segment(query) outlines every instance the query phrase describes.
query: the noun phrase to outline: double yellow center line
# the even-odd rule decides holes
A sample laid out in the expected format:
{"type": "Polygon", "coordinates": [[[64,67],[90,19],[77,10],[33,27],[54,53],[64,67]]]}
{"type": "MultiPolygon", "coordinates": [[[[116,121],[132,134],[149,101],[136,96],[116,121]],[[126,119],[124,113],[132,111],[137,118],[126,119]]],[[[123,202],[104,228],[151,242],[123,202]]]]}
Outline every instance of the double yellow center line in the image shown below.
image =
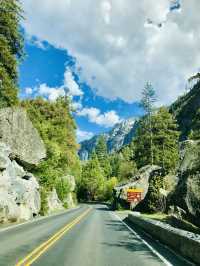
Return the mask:
{"type": "Polygon", "coordinates": [[[43,254],[56,242],[68,231],[80,221],[84,217],[88,214],[91,209],[92,208],[89,208],[83,213],[71,222],[69,223],[61,229],[50,238],[46,241],[36,248],[23,259],[19,261],[16,265],[17,266],[27,266],[31,265],[34,262],[43,254]]]}

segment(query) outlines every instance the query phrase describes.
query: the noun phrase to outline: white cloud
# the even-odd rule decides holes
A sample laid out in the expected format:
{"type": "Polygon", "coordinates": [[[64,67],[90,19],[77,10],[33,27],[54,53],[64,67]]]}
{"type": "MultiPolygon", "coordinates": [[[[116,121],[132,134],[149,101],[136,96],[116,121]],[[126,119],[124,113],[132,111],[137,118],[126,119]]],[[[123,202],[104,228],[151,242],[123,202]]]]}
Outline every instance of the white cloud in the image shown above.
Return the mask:
{"type": "Polygon", "coordinates": [[[141,91],[146,81],[151,81],[156,89],[160,102],[168,103],[175,99],[178,95],[184,91],[186,79],[199,68],[200,62],[200,54],[199,50],[200,36],[200,15],[199,17],[200,4],[200,0],[181,0],[181,9],[169,12],[170,5],[172,1],[168,0],[162,0],[158,1],[152,0],[107,0],[103,1],[87,0],[79,0],[73,1],[61,0],[57,1],[51,0],[23,0],[26,18],[23,25],[28,34],[35,36],[40,40],[46,40],[55,46],[59,48],[67,49],[77,60],[77,66],[82,68],[80,75],[81,79],[88,82],[88,84],[96,88],[98,94],[111,99],[119,97],[129,102],[140,99],[141,95],[141,91]],[[146,27],[148,18],[153,22],[152,27],[146,27]],[[157,27],[158,23],[162,23],[162,27],[157,27]]]}
{"type": "Polygon", "coordinates": [[[64,74],[64,87],[69,90],[69,95],[72,96],[82,96],[83,94],[82,90],[79,87],[79,86],[76,81],[75,81],[71,71],[68,69],[67,68],[64,74]]]}
{"type": "Polygon", "coordinates": [[[106,24],[110,24],[110,19],[111,11],[112,7],[110,2],[108,1],[103,1],[101,5],[102,12],[102,16],[104,21],[106,24]]]}
{"type": "Polygon", "coordinates": [[[76,134],[77,132],[77,136],[78,142],[82,142],[83,141],[91,138],[95,135],[91,132],[85,131],[83,131],[79,129],[77,129],[76,134]]]}
{"type": "MultiPolygon", "coordinates": [[[[70,96],[73,99],[74,96],[82,96],[83,94],[82,90],[79,87],[79,86],[75,80],[72,73],[70,69],[66,69],[64,76],[63,85],[62,85],[59,87],[49,87],[48,85],[44,83],[37,86],[32,89],[33,88],[27,88],[26,87],[25,92],[27,95],[31,95],[33,92],[33,91],[37,93],[38,95],[43,96],[47,98],[51,101],[55,101],[58,97],[63,96],[67,93],[69,97],[70,96]]],[[[75,106],[73,107],[81,109],[81,102],[77,102],[72,104],[75,106]]]]}
{"type": "Polygon", "coordinates": [[[33,93],[33,89],[29,87],[28,87],[26,88],[25,89],[25,94],[30,95],[33,93]]]}
{"type": "Polygon", "coordinates": [[[47,97],[50,101],[54,101],[60,96],[64,96],[65,94],[64,89],[62,87],[58,87],[54,88],[53,87],[49,87],[47,84],[43,83],[44,84],[40,84],[37,88],[36,86],[34,90],[37,91],[38,94],[42,96],[47,97]]]}
{"type": "Polygon", "coordinates": [[[119,117],[116,112],[112,110],[104,113],[101,113],[99,109],[93,107],[91,108],[84,108],[78,111],[77,114],[78,116],[82,116],[87,117],[90,122],[95,123],[101,126],[107,127],[111,127],[115,125],[115,124],[120,122],[121,121],[119,117]]]}
{"type": "Polygon", "coordinates": [[[73,103],[72,101],[72,109],[76,111],[82,109],[82,104],[79,100],[79,102],[74,101],[73,103]]]}

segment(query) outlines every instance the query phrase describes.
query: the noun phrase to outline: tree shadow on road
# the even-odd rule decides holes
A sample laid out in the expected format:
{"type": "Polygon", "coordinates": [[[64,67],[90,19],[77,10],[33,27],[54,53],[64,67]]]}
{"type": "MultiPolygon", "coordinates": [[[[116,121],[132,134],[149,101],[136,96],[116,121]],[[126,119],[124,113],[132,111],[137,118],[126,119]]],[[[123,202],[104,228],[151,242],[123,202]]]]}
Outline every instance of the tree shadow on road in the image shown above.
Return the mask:
{"type": "MultiPolygon", "coordinates": [[[[109,242],[103,242],[102,244],[110,248],[115,247],[120,248],[124,248],[129,251],[137,253],[137,255],[142,256],[149,260],[149,262],[155,263],[155,265],[160,265],[164,264],[159,257],[154,254],[141,239],[138,238],[134,233],[129,231],[124,224],[121,223],[121,221],[110,219],[111,220],[106,220],[105,225],[107,228],[108,232],[115,231],[115,237],[109,242]],[[118,234],[117,238],[117,232],[122,232],[122,234],[118,234]]],[[[156,240],[149,237],[142,231],[138,227],[134,226],[129,222],[126,217],[123,221],[130,227],[145,241],[156,251],[160,254],[173,265],[180,266],[185,265],[183,266],[192,265],[181,258],[177,257],[174,252],[162,245],[156,240]]]]}
{"type": "Polygon", "coordinates": [[[120,221],[116,221],[112,220],[113,221],[107,221],[105,225],[107,228],[109,234],[109,231],[113,231],[114,229],[114,237],[112,237],[112,240],[103,242],[100,244],[107,246],[107,247],[110,251],[111,252],[115,250],[115,254],[122,254],[122,249],[126,249],[127,251],[133,253],[131,254],[126,253],[129,256],[133,256],[133,260],[135,256],[135,258],[140,261],[144,260],[150,262],[150,265],[162,265],[162,261],[156,256],[155,256],[149,248],[139,239],[132,234],[127,231],[127,229],[120,221]],[[122,232],[120,234],[116,233],[118,232],[122,232]],[[116,247],[118,251],[117,253],[116,252],[116,247]]]}

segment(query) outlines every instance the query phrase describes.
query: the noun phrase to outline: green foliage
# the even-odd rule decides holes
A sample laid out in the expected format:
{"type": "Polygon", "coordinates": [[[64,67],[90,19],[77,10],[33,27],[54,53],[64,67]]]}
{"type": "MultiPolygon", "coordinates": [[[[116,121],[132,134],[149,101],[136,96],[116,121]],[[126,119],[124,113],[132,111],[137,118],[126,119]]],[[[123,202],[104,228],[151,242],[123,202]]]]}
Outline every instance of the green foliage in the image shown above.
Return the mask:
{"type": "Polygon", "coordinates": [[[193,119],[192,118],[191,130],[189,136],[190,139],[199,140],[200,138],[200,108],[198,109],[197,109],[196,113],[193,119]]]}
{"type": "Polygon", "coordinates": [[[183,140],[187,139],[188,137],[198,139],[200,139],[199,131],[199,127],[200,123],[199,120],[200,98],[200,80],[197,79],[197,80],[196,84],[192,87],[190,91],[177,99],[171,106],[170,108],[170,112],[174,115],[178,123],[181,134],[180,139],[183,140]]]}
{"type": "Polygon", "coordinates": [[[70,191],[70,185],[68,181],[61,177],[62,178],[57,178],[55,186],[57,193],[59,199],[63,202],[64,202],[64,198],[65,200],[70,191]]]}
{"type": "Polygon", "coordinates": [[[0,108],[4,107],[11,106],[18,104],[18,96],[17,98],[18,91],[17,87],[18,71],[17,72],[18,59],[23,58],[23,38],[19,28],[22,11],[20,2],[16,0],[5,0],[0,2],[1,5],[0,10],[0,108]]]}
{"type": "Polygon", "coordinates": [[[64,182],[60,179],[67,174],[71,174],[77,177],[80,173],[80,169],[79,160],[77,154],[77,149],[78,147],[76,143],[75,132],[76,127],[73,119],[70,113],[69,101],[65,98],[60,97],[56,102],[50,102],[43,99],[39,98],[32,100],[27,100],[22,102],[22,106],[26,109],[31,120],[41,136],[45,144],[47,151],[47,159],[40,163],[40,165],[32,171],[39,177],[40,184],[48,190],[51,190],[55,187],[60,198],[62,201],[69,189],[68,184],[62,183],[64,182]]]}
{"type": "Polygon", "coordinates": [[[104,200],[107,201],[111,201],[113,193],[113,188],[117,185],[118,181],[116,177],[113,177],[108,180],[106,180],[104,191],[104,200]]]}
{"type": "MultiPolygon", "coordinates": [[[[161,166],[167,172],[175,170],[177,164],[178,158],[178,145],[179,133],[177,129],[177,125],[175,120],[165,107],[161,107],[152,117],[152,139],[153,147],[152,145],[153,154],[153,158],[154,164],[161,166]]],[[[133,142],[134,152],[135,152],[134,159],[138,167],[139,168],[148,164],[151,164],[151,155],[150,136],[147,127],[145,119],[140,119],[139,126],[137,131],[136,136],[133,142]]]]}
{"type": "Polygon", "coordinates": [[[98,140],[98,142],[95,149],[95,152],[97,156],[98,160],[100,164],[100,166],[104,172],[104,174],[106,177],[110,177],[111,172],[111,168],[109,160],[105,138],[102,136],[100,136],[98,140]]]}
{"type": "Polygon", "coordinates": [[[48,205],[47,200],[48,192],[45,187],[41,186],[40,189],[41,205],[40,214],[42,215],[46,215],[48,211],[48,205]]]}
{"type": "Polygon", "coordinates": [[[78,193],[79,199],[96,200],[102,199],[102,197],[104,190],[105,180],[104,173],[100,166],[97,155],[93,151],[93,153],[90,160],[86,162],[86,163],[82,168],[82,173],[80,181],[79,179],[78,189],[78,193]]]}
{"type": "Polygon", "coordinates": [[[118,152],[110,155],[110,163],[112,171],[111,174],[112,176],[116,176],[119,182],[124,181],[130,179],[134,174],[137,170],[136,163],[133,161],[134,153],[133,147],[130,145],[129,146],[125,146],[118,152]]]}
{"type": "Polygon", "coordinates": [[[146,197],[148,198],[147,203],[147,211],[151,213],[162,211],[165,209],[165,203],[161,194],[160,193],[160,188],[164,188],[164,178],[161,176],[156,176],[152,178],[151,177],[149,184],[149,189],[146,197]]]}

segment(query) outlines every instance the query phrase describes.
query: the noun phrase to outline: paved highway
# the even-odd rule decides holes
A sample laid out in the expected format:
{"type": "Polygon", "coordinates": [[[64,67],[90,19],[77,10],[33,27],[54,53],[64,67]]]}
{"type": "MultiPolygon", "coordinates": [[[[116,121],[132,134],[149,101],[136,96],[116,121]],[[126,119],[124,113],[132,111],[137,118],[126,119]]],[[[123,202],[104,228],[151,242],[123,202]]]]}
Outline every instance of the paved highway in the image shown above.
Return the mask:
{"type": "Polygon", "coordinates": [[[20,266],[24,265],[51,266],[136,266],[178,265],[182,266],[191,265],[182,258],[178,256],[157,242],[136,233],[134,228],[132,229],[126,226],[114,213],[110,211],[103,205],[84,205],[79,208],[60,214],[43,219],[39,219],[29,223],[4,229],[0,231],[0,266],[20,266]]]}

